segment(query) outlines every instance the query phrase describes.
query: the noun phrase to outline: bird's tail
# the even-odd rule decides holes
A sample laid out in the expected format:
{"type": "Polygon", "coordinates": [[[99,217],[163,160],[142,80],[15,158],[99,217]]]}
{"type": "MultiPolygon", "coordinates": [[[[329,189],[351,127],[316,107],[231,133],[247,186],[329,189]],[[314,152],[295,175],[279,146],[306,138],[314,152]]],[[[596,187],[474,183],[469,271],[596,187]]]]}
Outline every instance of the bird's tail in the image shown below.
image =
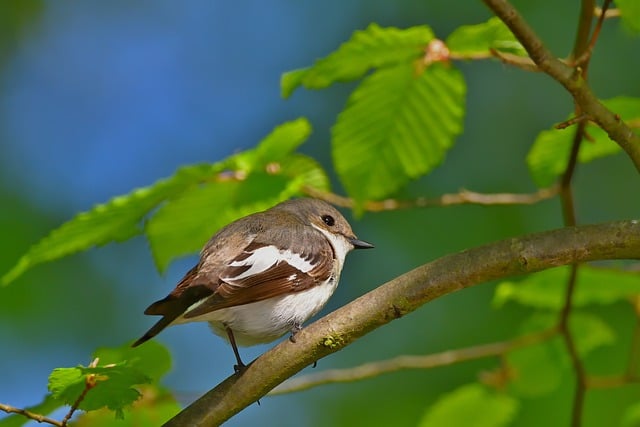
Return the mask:
{"type": "Polygon", "coordinates": [[[214,292],[207,287],[196,285],[188,288],[183,292],[177,296],[171,294],[163,299],[155,302],[148,307],[144,313],[148,315],[162,315],[163,317],[150,328],[145,334],[132,344],[133,348],[151,339],[185,313],[190,306],[200,300],[207,297],[214,292]]]}
{"type": "Polygon", "coordinates": [[[132,347],[135,347],[145,342],[154,337],[165,328],[170,325],[175,318],[169,316],[165,316],[157,322],[141,337],[132,344],[132,347]]]}

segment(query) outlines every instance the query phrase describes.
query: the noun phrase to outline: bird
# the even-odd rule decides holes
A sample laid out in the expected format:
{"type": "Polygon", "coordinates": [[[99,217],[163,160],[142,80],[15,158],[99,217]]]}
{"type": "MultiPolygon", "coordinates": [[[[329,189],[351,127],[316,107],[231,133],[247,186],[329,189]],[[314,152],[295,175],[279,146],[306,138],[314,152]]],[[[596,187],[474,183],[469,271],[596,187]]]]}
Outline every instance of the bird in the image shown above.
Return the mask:
{"type": "Polygon", "coordinates": [[[289,333],[292,343],[304,323],[322,309],[336,289],[347,253],[354,249],[374,248],[372,244],[357,238],[348,222],[340,212],[327,202],[313,198],[296,198],[285,201],[266,210],[243,217],[222,228],[210,238],[201,251],[198,263],[186,273],[169,295],[153,303],[143,312],[147,315],[159,315],[163,317],[133,344],[133,348],[152,338],[168,326],[192,322],[208,322],[213,332],[230,342],[237,363],[233,368],[237,372],[246,367],[240,356],[237,346],[248,346],[271,342],[289,333]]]}

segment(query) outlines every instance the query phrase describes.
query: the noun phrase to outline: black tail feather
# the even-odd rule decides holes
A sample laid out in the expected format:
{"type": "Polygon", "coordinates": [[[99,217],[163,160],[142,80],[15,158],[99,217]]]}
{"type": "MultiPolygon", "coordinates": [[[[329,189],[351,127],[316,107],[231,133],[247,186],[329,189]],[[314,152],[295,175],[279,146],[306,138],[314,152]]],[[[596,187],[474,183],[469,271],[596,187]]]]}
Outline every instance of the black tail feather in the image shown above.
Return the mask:
{"type": "Polygon", "coordinates": [[[187,309],[195,303],[210,296],[213,292],[211,289],[203,285],[193,285],[188,287],[178,296],[171,294],[163,299],[155,302],[148,307],[144,313],[148,315],[162,315],[163,317],[155,324],[140,338],[132,344],[133,348],[147,341],[155,336],[177,319],[184,314],[187,309]]]}
{"type": "Polygon", "coordinates": [[[154,337],[169,325],[177,317],[169,316],[165,316],[155,324],[141,337],[132,344],[132,347],[135,347],[145,342],[154,337]]]}

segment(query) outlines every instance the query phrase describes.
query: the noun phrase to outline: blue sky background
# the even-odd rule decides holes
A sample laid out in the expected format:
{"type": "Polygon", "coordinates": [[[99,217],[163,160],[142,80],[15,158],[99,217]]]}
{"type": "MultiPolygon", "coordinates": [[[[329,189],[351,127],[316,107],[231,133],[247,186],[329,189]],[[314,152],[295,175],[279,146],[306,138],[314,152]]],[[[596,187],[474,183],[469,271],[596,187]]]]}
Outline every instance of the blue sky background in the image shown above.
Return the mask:
{"type": "MultiPolygon", "coordinates": [[[[289,100],[279,98],[279,79],[283,72],[310,64],[371,22],[402,27],[428,23],[442,39],[457,25],[480,22],[491,16],[480,2],[458,2],[455,8],[446,0],[423,2],[382,0],[303,2],[286,0],[225,2],[221,1],[35,1],[36,10],[0,53],[0,224],[5,235],[0,270],[5,271],[33,243],[77,212],[171,174],[179,165],[214,161],[254,145],[278,123],[307,115],[316,129],[303,151],[320,159],[330,169],[329,128],[352,86],[343,84],[320,93],[299,91],[289,100]]],[[[0,343],[0,401],[22,406],[37,403],[46,392],[46,379],[53,367],[86,364],[96,346],[119,345],[140,335],[154,321],[141,313],[149,303],[164,296],[196,258],[175,262],[164,276],[157,274],[143,238],[109,246],[35,269],[9,288],[1,289],[0,343]],[[29,307],[19,310],[10,301],[29,307]]],[[[572,107],[566,95],[554,106],[547,101],[562,90],[543,76],[532,76],[497,64],[461,64],[469,85],[468,109],[477,113],[467,119],[465,132],[447,160],[447,166],[408,188],[406,194],[437,194],[465,187],[482,191],[529,191],[533,188],[522,163],[534,134],[565,117],[572,107]],[[469,160],[495,152],[492,166],[469,160]]],[[[369,215],[353,226],[361,237],[381,247],[376,254],[352,254],[341,287],[328,308],[336,307],[389,278],[434,257],[496,238],[560,225],[556,205],[549,202],[525,216],[519,207],[491,213],[481,208],[407,212],[393,225],[389,214],[369,215]]],[[[233,357],[230,347],[201,324],[169,329],[158,338],[172,351],[175,366],[165,381],[186,403],[230,375],[233,357]]],[[[400,327],[366,337],[361,343],[319,363],[320,368],[357,365],[369,349],[376,348],[376,359],[407,352],[431,352],[439,347],[475,343],[474,332],[454,323],[446,329],[437,327],[449,304],[437,302],[412,321],[425,320],[429,334],[419,345],[409,332],[416,323],[398,322],[400,327]]],[[[363,388],[384,387],[375,381],[362,386],[321,388],[313,393],[267,399],[233,419],[228,425],[253,425],[270,419],[268,426],[328,425],[338,393],[354,394],[363,388]]],[[[637,75],[621,72],[612,77],[608,54],[623,59],[617,69],[638,67],[637,43],[614,26],[603,33],[603,39],[624,39],[615,52],[603,52],[591,69],[594,85],[603,98],[624,92],[640,95],[637,75]]],[[[528,4],[527,15],[560,55],[570,50],[573,28],[564,18],[576,16],[571,5],[557,5],[557,20],[549,20],[544,9],[528,4]]],[[[488,306],[478,310],[477,301],[489,305],[491,290],[471,290],[457,300],[458,307],[474,307],[488,329],[497,322],[488,306]]],[[[609,193],[600,206],[613,206],[619,216],[637,214],[638,198],[621,198],[609,193]]],[[[619,156],[600,167],[620,170],[613,187],[637,178],[625,159],[619,156]]],[[[595,197],[589,189],[602,183],[597,167],[579,178],[586,188],[577,202],[587,204],[595,197]]],[[[430,384],[451,386],[474,375],[475,365],[452,376],[429,376],[430,384]]],[[[579,212],[584,221],[606,220],[611,212],[605,208],[579,212]]],[[[246,360],[257,356],[269,346],[242,350],[246,360]]],[[[401,393],[415,394],[410,386],[401,393]]]]}

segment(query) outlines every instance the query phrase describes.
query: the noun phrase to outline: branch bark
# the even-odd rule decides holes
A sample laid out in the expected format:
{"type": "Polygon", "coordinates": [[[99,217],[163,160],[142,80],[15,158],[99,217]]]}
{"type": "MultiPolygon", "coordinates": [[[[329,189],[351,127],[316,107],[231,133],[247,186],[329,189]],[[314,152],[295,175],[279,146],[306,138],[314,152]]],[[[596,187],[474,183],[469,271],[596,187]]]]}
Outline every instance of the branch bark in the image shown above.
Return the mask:
{"type": "Polygon", "coordinates": [[[579,67],[574,68],[562,62],[550,52],[533,30],[512,5],[507,0],[483,0],[486,5],[505,23],[524,47],[535,64],[544,72],[561,84],[573,97],[582,112],[586,114],[604,130],[605,130],[611,139],[620,145],[630,158],[640,173],[640,137],[632,132],[631,128],[616,114],[605,107],[597,98],[581,75],[579,67]]]}
{"type": "Polygon", "coordinates": [[[296,337],[296,343],[285,340],[250,364],[244,372],[229,377],[166,423],[168,427],[185,426],[211,426],[220,424],[262,397],[277,385],[312,363],[345,347],[375,329],[413,311],[431,300],[462,289],[488,281],[521,274],[531,273],[558,266],[596,260],[619,259],[640,259],[640,221],[632,220],[565,228],[492,243],[447,256],[421,266],[386,283],[303,329],[296,337]]]}

